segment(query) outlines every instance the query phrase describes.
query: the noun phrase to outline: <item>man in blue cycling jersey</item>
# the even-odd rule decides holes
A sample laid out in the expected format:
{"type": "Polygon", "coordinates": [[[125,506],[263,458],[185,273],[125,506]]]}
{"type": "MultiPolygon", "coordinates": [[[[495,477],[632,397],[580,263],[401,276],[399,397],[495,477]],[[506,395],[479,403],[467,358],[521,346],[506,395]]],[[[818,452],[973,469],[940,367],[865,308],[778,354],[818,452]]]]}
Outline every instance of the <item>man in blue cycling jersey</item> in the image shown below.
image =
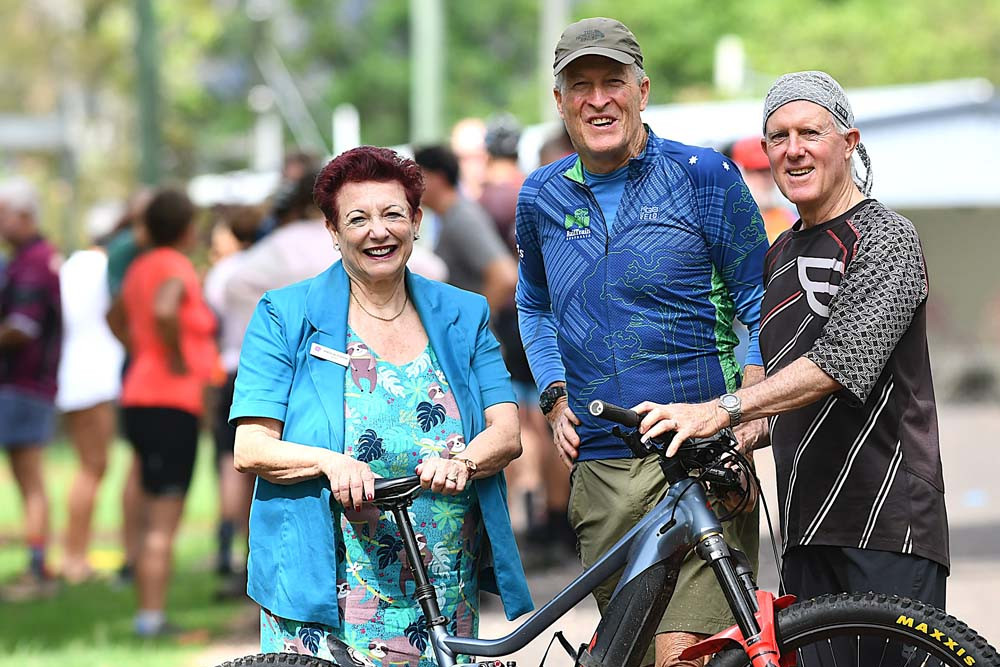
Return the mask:
{"type": "MultiPolygon", "coordinates": [[[[762,269],[767,240],[760,214],[735,164],[715,151],[659,138],[639,118],[648,101],[650,82],[644,72],[641,48],[627,26],[608,18],[590,18],[568,26],[555,49],[554,98],[577,153],[540,168],[527,178],[519,197],[516,226],[520,263],[516,296],[522,340],[560,455],[573,469],[569,517],[577,534],[584,566],[595,562],[661,498],[666,486],[654,456],[635,460],[628,448],[611,434],[608,424],[590,417],[584,406],[595,398],[628,407],[646,399],[662,402],[700,402],[726,394],[763,377],[757,338],[762,269]],[[737,340],[732,324],[736,316],[751,330],[746,368],[741,369],[734,354],[737,340]]],[[[712,571],[695,556],[685,563],[655,641],[658,665],[676,664],[679,651],[698,640],[734,623],[712,571]]],[[[756,561],[758,523],[755,509],[726,525],[726,539],[756,561]]],[[[750,449],[764,433],[762,422],[750,422],[738,434],[750,449]]],[[[618,580],[615,575],[594,593],[603,612],[618,580]]]]}

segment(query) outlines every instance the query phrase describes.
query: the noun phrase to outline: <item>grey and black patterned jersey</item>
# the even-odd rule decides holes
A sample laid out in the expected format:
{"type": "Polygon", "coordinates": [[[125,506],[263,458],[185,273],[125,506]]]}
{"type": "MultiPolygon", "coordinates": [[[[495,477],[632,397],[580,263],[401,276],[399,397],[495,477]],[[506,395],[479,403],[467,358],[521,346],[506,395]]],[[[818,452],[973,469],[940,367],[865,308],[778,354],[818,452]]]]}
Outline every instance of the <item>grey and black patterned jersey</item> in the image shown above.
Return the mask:
{"type": "Polygon", "coordinates": [[[771,419],[771,435],[777,470],[784,549],[799,545],[832,545],[912,553],[949,566],[948,535],[936,413],[926,337],[925,308],[928,284],[923,255],[915,228],[910,221],[869,198],[835,219],[803,230],[800,222],[777,239],[765,259],[765,293],[761,310],[760,347],[768,376],[804,355],[842,385],[843,389],[813,404],[771,419]]]}

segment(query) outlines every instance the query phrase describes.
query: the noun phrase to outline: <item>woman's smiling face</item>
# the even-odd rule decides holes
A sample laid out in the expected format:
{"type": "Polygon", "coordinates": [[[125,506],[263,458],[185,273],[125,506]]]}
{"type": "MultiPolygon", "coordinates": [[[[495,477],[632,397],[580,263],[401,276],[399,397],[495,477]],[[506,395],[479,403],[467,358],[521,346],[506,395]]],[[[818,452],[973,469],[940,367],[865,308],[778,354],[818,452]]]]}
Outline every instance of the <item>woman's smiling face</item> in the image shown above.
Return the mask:
{"type": "Polygon", "coordinates": [[[419,209],[411,213],[403,186],[397,181],[382,182],[369,181],[344,183],[337,196],[338,219],[330,234],[339,245],[345,269],[354,279],[370,284],[396,277],[401,279],[406,264],[412,252],[414,237],[418,230],[422,213],[419,209]]]}

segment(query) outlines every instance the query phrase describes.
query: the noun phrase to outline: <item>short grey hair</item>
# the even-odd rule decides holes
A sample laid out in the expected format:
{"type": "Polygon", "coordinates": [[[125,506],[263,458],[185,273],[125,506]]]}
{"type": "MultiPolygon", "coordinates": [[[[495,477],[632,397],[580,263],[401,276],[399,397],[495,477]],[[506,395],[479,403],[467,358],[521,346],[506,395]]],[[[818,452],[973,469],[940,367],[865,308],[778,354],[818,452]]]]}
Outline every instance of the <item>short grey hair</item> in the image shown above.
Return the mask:
{"type": "Polygon", "coordinates": [[[0,201],[16,212],[29,214],[32,218],[37,219],[39,214],[39,197],[36,189],[27,179],[16,177],[0,182],[0,201]]]}
{"type": "MultiPolygon", "coordinates": [[[[642,82],[647,76],[643,68],[635,62],[627,66],[632,73],[637,85],[641,85],[642,82]]],[[[565,69],[564,69],[555,75],[553,89],[563,94],[565,89],[566,80],[565,69]]]]}

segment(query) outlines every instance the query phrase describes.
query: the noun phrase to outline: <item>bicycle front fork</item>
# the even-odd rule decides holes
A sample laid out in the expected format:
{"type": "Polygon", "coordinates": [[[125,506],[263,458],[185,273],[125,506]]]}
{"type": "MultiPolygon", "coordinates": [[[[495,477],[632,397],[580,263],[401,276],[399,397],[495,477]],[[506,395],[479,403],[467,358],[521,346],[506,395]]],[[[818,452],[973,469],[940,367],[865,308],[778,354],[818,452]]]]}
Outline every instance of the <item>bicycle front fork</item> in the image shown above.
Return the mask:
{"type": "Polygon", "coordinates": [[[719,533],[713,533],[701,539],[696,547],[697,554],[710,565],[716,576],[737,623],[736,627],[701,642],[687,649],[680,656],[685,660],[712,654],[736,642],[742,645],[754,667],[775,667],[789,663],[781,658],[777,640],[775,611],[794,602],[794,597],[788,596],[776,599],[769,593],[758,591],[747,557],[740,551],[729,547],[719,533]]]}
{"type": "Polygon", "coordinates": [[[746,556],[738,550],[730,548],[720,533],[713,533],[700,540],[695,548],[697,555],[708,563],[714,572],[739,627],[746,637],[759,632],[755,615],[757,611],[756,596],[757,587],[746,556]]]}

